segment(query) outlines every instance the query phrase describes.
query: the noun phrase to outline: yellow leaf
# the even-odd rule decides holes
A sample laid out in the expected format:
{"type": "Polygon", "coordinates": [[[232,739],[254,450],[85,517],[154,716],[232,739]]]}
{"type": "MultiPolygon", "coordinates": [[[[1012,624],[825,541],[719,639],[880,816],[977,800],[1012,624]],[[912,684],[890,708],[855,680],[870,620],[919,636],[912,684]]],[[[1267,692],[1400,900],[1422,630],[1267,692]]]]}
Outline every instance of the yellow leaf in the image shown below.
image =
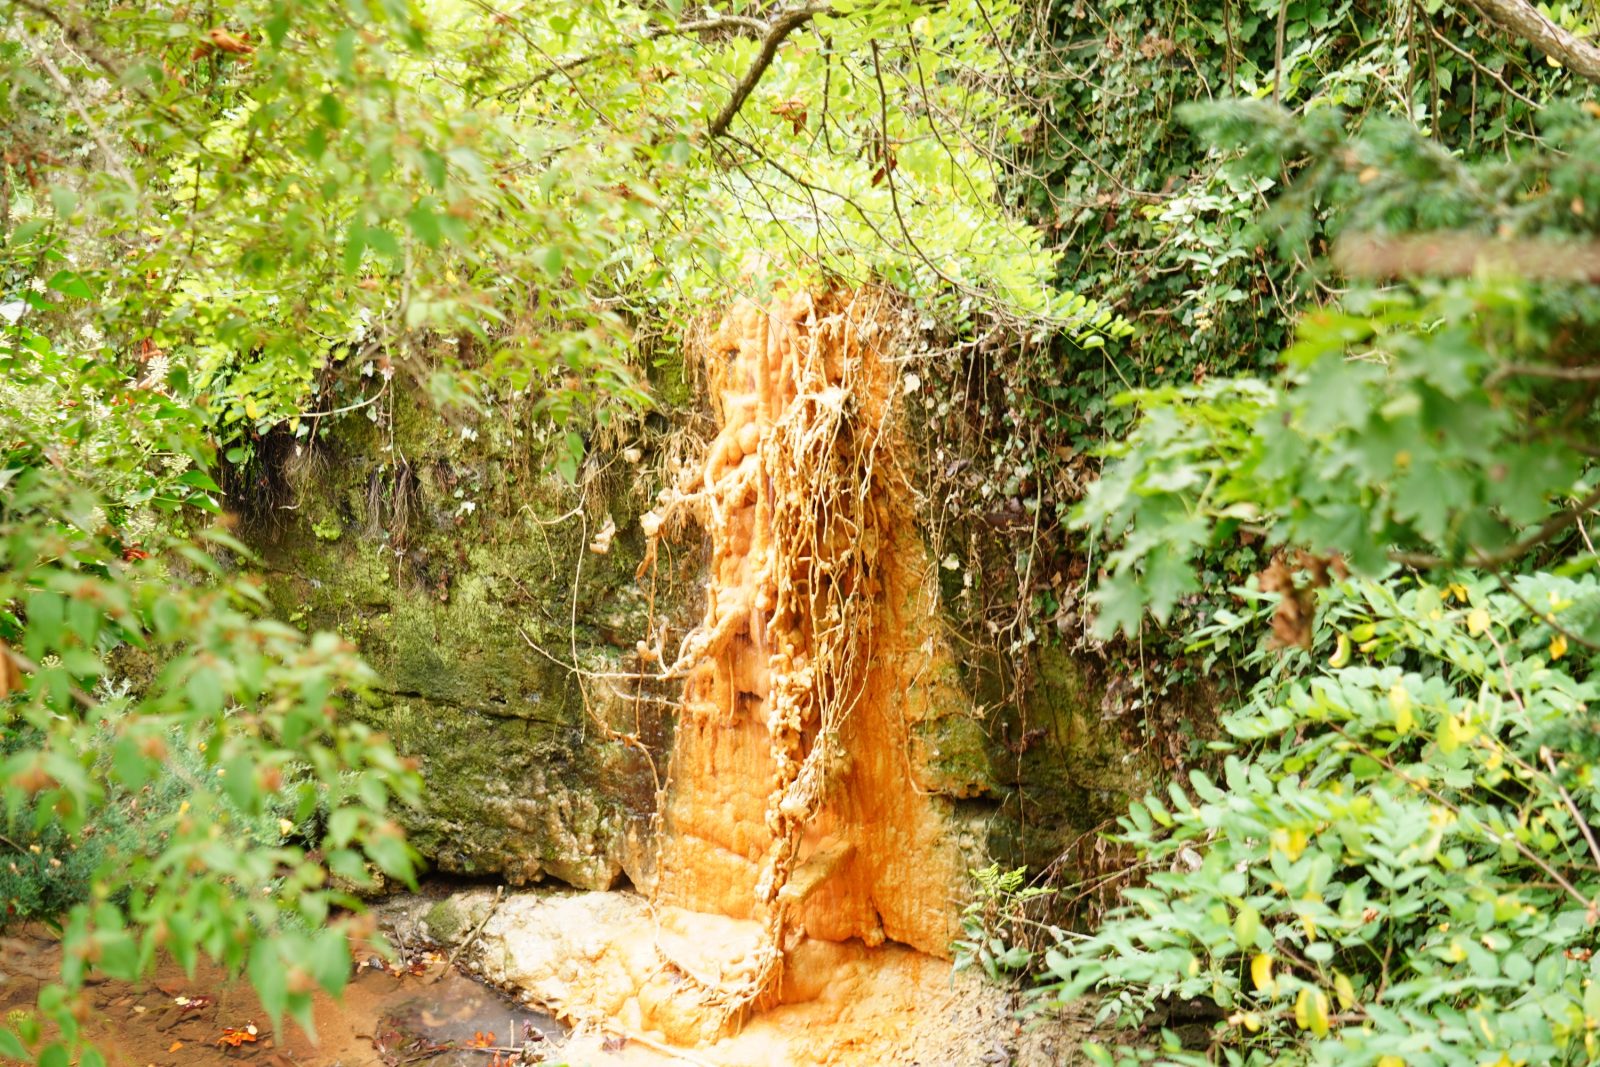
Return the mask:
{"type": "Polygon", "coordinates": [[[1309,1030],[1318,1038],[1327,1037],[1330,1027],[1327,996],[1321,991],[1306,987],[1302,987],[1296,999],[1294,1011],[1296,1023],[1302,1030],[1309,1030]]]}
{"type": "Polygon", "coordinates": [[[1286,830],[1282,828],[1273,830],[1269,836],[1271,845],[1275,850],[1282,851],[1291,862],[1297,861],[1309,843],[1308,834],[1302,829],[1286,830]]]}
{"type": "Polygon", "coordinates": [[[1329,666],[1336,669],[1346,666],[1350,660],[1350,642],[1348,636],[1344,634],[1340,634],[1337,639],[1337,646],[1335,651],[1328,661],[1329,666]]]}
{"type": "Polygon", "coordinates": [[[1312,991],[1309,1007],[1310,1028],[1314,1035],[1319,1038],[1327,1037],[1330,1030],[1329,1003],[1326,994],[1320,990],[1312,991]]]}
{"type": "Polygon", "coordinates": [[[1348,976],[1342,973],[1336,973],[1334,985],[1336,995],[1342,1008],[1346,1010],[1352,1009],[1358,1002],[1353,986],[1348,976]]]}
{"type": "Polygon", "coordinates": [[[1477,636],[1486,632],[1489,628],[1491,620],[1488,612],[1482,608],[1476,608],[1469,613],[1467,620],[1467,625],[1470,635],[1477,636]]]}
{"type": "Polygon", "coordinates": [[[1414,725],[1415,721],[1409,694],[1402,684],[1396,683],[1389,692],[1388,700],[1394,715],[1395,723],[1397,732],[1402,735],[1408,734],[1414,725]]]}
{"type": "Polygon", "coordinates": [[[1458,725],[1454,716],[1447,714],[1441,716],[1436,739],[1441,751],[1447,754],[1453,753],[1460,747],[1461,739],[1458,729],[1458,725]]]}
{"type": "Polygon", "coordinates": [[[1253,907],[1247,904],[1241,907],[1235,920],[1233,930],[1236,942],[1241,949],[1248,949],[1254,946],[1260,929],[1260,916],[1258,911],[1253,907]]]}
{"type": "Polygon", "coordinates": [[[1406,1061],[1400,1057],[1395,1055],[1389,1054],[1379,1058],[1375,1067],[1406,1067],[1406,1061]]]}
{"type": "Polygon", "coordinates": [[[1452,582],[1447,586],[1447,590],[1450,595],[1464,603],[1469,600],[1469,592],[1464,586],[1459,583],[1452,582]]]}
{"type": "Polygon", "coordinates": [[[1559,660],[1566,652],[1568,648],[1568,642],[1565,634],[1558,633],[1551,640],[1549,649],[1552,660],[1559,660]]]}
{"type": "Polygon", "coordinates": [[[1253,985],[1257,991],[1270,993],[1275,991],[1275,985],[1272,974],[1273,960],[1270,954],[1261,953],[1255,956],[1252,960],[1250,969],[1253,985]]]}

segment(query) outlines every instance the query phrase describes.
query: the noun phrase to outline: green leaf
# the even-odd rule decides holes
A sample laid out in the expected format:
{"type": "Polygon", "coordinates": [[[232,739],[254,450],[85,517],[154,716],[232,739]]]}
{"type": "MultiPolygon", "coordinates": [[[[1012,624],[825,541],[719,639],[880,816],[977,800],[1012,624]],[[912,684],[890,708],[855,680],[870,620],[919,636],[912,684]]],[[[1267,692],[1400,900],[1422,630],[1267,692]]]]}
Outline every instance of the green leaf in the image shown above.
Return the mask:
{"type": "Polygon", "coordinates": [[[30,1058],[23,1043],[15,1033],[8,1029],[0,1028],[0,1055],[18,1061],[25,1061],[30,1058]]]}
{"type": "Polygon", "coordinates": [[[222,492],[221,486],[217,484],[209,474],[202,470],[196,469],[191,469],[179,476],[177,482],[184,485],[201,488],[213,492],[222,492]]]}
{"type": "Polygon", "coordinates": [[[1098,609],[1094,625],[1095,634],[1102,638],[1109,638],[1120,632],[1133,636],[1138,630],[1144,607],[1143,595],[1135,577],[1130,570],[1124,569],[1105,581],[1093,595],[1093,600],[1098,609]]]}
{"type": "Polygon", "coordinates": [[[52,276],[47,283],[48,288],[56,290],[68,296],[84,299],[91,299],[95,298],[95,292],[84,278],[76,272],[62,269],[52,276]]]}
{"type": "Polygon", "coordinates": [[[199,665],[190,675],[185,685],[185,690],[191,711],[203,716],[215,715],[222,710],[225,692],[221,676],[217,669],[206,665],[199,665]]]}
{"type": "Polygon", "coordinates": [[[275,1030],[281,1028],[283,1016],[288,1005],[287,968],[278,953],[276,944],[269,938],[259,937],[250,947],[247,975],[275,1030]]]}
{"type": "Polygon", "coordinates": [[[325,929],[313,935],[309,957],[310,968],[320,987],[336,996],[340,994],[348,981],[351,964],[349,943],[339,930],[325,929]]]}

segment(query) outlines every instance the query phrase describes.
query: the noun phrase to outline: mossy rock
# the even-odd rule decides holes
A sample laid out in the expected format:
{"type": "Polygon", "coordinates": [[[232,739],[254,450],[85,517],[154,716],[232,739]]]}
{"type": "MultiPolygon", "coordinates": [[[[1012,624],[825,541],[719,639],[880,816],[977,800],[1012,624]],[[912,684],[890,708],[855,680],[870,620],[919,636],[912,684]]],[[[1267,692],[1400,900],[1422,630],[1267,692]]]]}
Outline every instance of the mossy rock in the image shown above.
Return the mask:
{"type": "MultiPolygon", "coordinates": [[[[601,673],[633,670],[634,643],[646,635],[652,604],[632,573],[645,548],[637,519],[660,485],[650,472],[648,438],[636,442],[645,457],[637,467],[605,455],[590,468],[614,471],[579,488],[548,472],[547,445],[513,425],[490,424],[468,435],[449,425],[419,398],[397,391],[393,438],[363,418],[348,418],[307,449],[316,455],[281,476],[292,482],[293,504],[250,517],[243,528],[267,564],[269,595],[279,615],[306,629],[333,629],[355,642],[381,677],[374,694],[352,712],[388,734],[401,752],[420,758],[425,784],[423,807],[403,815],[411,840],[438,871],[526,883],[552,876],[587,889],[645,875],[640,842],[656,808],[650,760],[607,739],[597,720],[620,716],[615,728],[639,735],[664,767],[671,728],[659,701],[647,701],[639,719],[599,682],[582,691],[573,667],[601,673]],[[617,530],[608,554],[591,551],[588,541],[609,516],[617,530]]],[[[680,553],[681,575],[659,575],[653,611],[681,633],[686,626],[698,560],[680,553]]]]}
{"type": "Polygon", "coordinates": [[[467,923],[454,898],[446,898],[438,901],[429,909],[423,919],[427,934],[436,944],[452,944],[463,934],[467,932],[467,923]]]}

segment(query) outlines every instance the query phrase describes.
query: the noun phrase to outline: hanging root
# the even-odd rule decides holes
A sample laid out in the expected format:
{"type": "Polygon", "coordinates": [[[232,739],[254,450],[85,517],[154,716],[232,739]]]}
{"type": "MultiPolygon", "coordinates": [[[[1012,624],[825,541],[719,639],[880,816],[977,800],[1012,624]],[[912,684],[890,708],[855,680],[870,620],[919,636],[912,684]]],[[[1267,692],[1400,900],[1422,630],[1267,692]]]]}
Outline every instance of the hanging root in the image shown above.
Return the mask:
{"type": "Polygon", "coordinates": [[[775,1001],[781,982],[795,894],[787,894],[806,828],[814,821],[845,758],[840,730],[861,697],[872,650],[880,587],[879,546],[888,539],[877,499],[899,478],[886,443],[894,377],[885,360],[869,358],[884,346],[896,309],[887,294],[867,290],[813,298],[804,294],[778,301],[772,314],[742,305],[708,342],[708,369],[723,428],[708,450],[704,467],[663,497],[644,523],[651,542],[643,571],[651,565],[660,532],[691,514],[713,539],[712,574],[705,617],[663,673],[688,676],[683,715],[730,723],[743,713],[764,716],[774,773],[766,800],[765,821],[770,838],[755,889],[754,914],[761,925],[761,942],[738,973],[710,982],[686,975],[685,980],[722,1033],[775,1001]]]}

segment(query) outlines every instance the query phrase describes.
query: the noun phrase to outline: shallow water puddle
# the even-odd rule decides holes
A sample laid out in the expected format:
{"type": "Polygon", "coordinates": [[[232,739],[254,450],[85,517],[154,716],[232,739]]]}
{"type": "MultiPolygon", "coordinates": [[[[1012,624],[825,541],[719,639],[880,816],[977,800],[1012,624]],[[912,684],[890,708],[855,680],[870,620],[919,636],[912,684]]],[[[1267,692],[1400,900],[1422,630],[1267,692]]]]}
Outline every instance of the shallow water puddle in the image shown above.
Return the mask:
{"type": "Polygon", "coordinates": [[[412,997],[387,1005],[373,1032],[373,1049],[388,1067],[414,1062],[463,1067],[486,1067],[496,1060],[515,1062],[526,1049],[526,1062],[536,1062],[554,1052],[566,1037],[566,1029],[548,1015],[529,1008],[484,985],[451,970],[441,981],[425,987],[412,997]]]}

